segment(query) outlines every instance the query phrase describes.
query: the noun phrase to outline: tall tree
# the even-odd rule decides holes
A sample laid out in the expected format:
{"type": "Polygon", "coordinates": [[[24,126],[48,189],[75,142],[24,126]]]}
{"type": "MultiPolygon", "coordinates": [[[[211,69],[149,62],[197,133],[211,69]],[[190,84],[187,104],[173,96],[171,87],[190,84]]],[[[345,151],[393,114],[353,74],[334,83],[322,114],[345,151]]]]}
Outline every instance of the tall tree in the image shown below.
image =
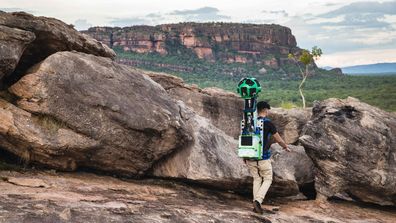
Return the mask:
{"type": "Polygon", "coordinates": [[[319,47],[315,46],[314,46],[311,51],[305,50],[303,50],[301,54],[297,55],[289,54],[289,58],[293,60],[295,62],[299,69],[302,77],[302,81],[299,85],[299,92],[302,99],[304,109],[306,106],[305,98],[303,94],[303,87],[306,80],[309,75],[309,70],[310,66],[314,61],[319,59],[322,55],[322,51],[319,47]],[[302,70],[301,65],[302,63],[305,67],[304,71],[302,70]]]}

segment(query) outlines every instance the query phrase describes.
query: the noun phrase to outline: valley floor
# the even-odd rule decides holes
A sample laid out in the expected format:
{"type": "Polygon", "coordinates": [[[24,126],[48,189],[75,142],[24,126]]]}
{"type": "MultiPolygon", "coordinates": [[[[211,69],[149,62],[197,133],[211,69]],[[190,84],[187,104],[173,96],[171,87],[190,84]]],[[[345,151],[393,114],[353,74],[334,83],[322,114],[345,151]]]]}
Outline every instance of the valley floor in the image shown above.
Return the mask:
{"type": "MultiPolygon", "coordinates": [[[[249,198],[234,194],[190,186],[180,183],[155,179],[135,180],[122,180],[108,176],[100,176],[89,173],[59,173],[51,171],[40,171],[30,170],[21,172],[11,171],[0,171],[0,222],[239,222],[392,222],[396,222],[396,211],[383,209],[364,207],[349,203],[306,200],[293,201],[284,199],[272,201],[272,205],[280,205],[280,210],[274,214],[267,213],[261,216],[253,213],[249,198]]],[[[267,204],[267,208],[274,207],[267,204]]]]}

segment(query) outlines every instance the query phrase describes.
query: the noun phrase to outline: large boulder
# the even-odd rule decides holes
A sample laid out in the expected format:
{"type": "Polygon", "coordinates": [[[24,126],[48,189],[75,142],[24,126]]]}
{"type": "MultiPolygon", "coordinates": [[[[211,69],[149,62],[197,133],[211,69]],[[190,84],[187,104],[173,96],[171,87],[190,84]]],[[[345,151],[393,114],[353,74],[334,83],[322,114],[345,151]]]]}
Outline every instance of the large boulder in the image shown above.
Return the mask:
{"type": "Polygon", "coordinates": [[[203,117],[195,114],[190,108],[185,108],[184,103],[180,101],[181,107],[184,107],[182,115],[188,120],[187,123],[194,130],[193,139],[193,143],[188,147],[172,154],[162,161],[153,166],[152,176],[176,178],[203,184],[223,189],[235,189],[240,190],[245,188],[250,176],[248,171],[242,159],[238,157],[236,151],[238,144],[237,140],[226,134],[211,123],[209,119],[203,117]]]}
{"type": "Polygon", "coordinates": [[[396,117],[389,113],[350,97],[344,100],[338,99],[329,99],[315,104],[313,108],[313,114],[311,119],[304,128],[300,141],[314,162],[317,172],[315,185],[317,192],[326,197],[338,196],[343,197],[348,196],[357,200],[384,205],[396,205],[396,117]]]}
{"type": "Polygon", "coordinates": [[[194,110],[197,114],[206,118],[210,119],[214,126],[224,131],[228,135],[237,138],[240,133],[240,121],[242,117],[243,100],[235,94],[219,89],[215,88],[201,89],[193,85],[185,84],[182,79],[168,74],[146,71],[143,71],[155,81],[163,86],[171,96],[178,100],[183,101],[186,105],[194,110]]]}
{"type": "Polygon", "coordinates": [[[14,70],[19,61],[21,56],[27,45],[32,42],[35,38],[34,33],[14,28],[10,28],[6,26],[0,25],[0,47],[1,51],[0,56],[0,80],[6,75],[11,74],[14,70]]]}
{"type": "Polygon", "coordinates": [[[303,128],[308,121],[311,115],[311,111],[308,109],[295,108],[291,109],[272,108],[269,113],[269,117],[276,127],[278,131],[284,140],[288,144],[293,144],[297,143],[300,136],[303,128]]]}
{"type": "MultiPolygon", "coordinates": [[[[44,17],[37,17],[27,13],[21,12],[8,13],[0,11],[0,25],[11,28],[15,28],[33,33],[37,37],[23,50],[24,46],[19,46],[18,52],[23,51],[23,52],[18,65],[15,70],[15,74],[11,75],[11,69],[6,76],[6,82],[11,84],[18,80],[25,71],[33,65],[41,61],[53,53],[61,51],[71,51],[73,50],[99,56],[114,58],[116,54],[110,48],[88,36],[80,33],[71,26],[57,19],[44,17]]],[[[28,42],[32,40],[32,38],[28,37],[29,40],[24,42],[28,42]]],[[[9,37],[9,39],[13,39],[13,37],[9,37]]],[[[14,35],[15,38],[18,35],[14,35]]]]}
{"type": "Polygon", "coordinates": [[[38,162],[57,169],[64,170],[75,170],[80,163],[76,163],[76,157],[79,161],[85,159],[83,153],[91,151],[101,144],[96,140],[74,131],[68,128],[64,125],[53,119],[33,114],[19,108],[5,100],[0,99],[0,147],[20,157],[23,162],[38,162]]]}
{"type": "Polygon", "coordinates": [[[281,196],[286,196],[295,195],[299,193],[301,189],[314,182],[314,165],[312,161],[308,156],[302,146],[297,146],[289,145],[291,152],[284,151],[279,144],[274,144],[271,146],[272,154],[273,178],[274,182],[270,190],[273,194],[281,196]]]}
{"type": "Polygon", "coordinates": [[[59,52],[50,56],[40,63],[30,69],[27,74],[8,90],[18,97],[16,104],[20,109],[12,108],[23,112],[23,116],[17,116],[14,112],[3,108],[3,115],[10,121],[4,122],[6,126],[1,133],[0,147],[21,157],[27,153],[30,161],[46,165],[57,169],[74,170],[80,166],[126,176],[141,176],[159,159],[175,150],[185,147],[191,139],[191,134],[180,115],[178,106],[167,94],[161,86],[146,76],[133,70],[126,66],[118,64],[107,58],[74,52],[59,52]],[[21,123],[14,121],[21,119],[21,123]],[[30,116],[28,121],[23,120],[30,116]]]}

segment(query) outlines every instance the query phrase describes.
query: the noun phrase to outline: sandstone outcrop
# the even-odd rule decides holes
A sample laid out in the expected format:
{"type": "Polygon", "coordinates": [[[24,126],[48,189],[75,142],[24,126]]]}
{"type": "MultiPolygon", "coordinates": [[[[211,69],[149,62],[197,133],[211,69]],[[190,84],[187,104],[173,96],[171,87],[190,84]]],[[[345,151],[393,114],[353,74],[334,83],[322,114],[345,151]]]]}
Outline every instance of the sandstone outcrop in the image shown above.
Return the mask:
{"type": "Polygon", "coordinates": [[[16,104],[19,108],[6,104],[1,110],[2,116],[1,147],[21,157],[27,156],[30,161],[63,170],[76,170],[79,166],[126,176],[141,176],[159,159],[173,151],[184,147],[191,140],[191,133],[185,126],[184,121],[180,116],[178,107],[161,86],[145,75],[136,72],[127,66],[118,64],[107,58],[75,52],[59,52],[50,56],[40,63],[30,69],[26,75],[8,90],[18,97],[16,104]]]}
{"type": "Polygon", "coordinates": [[[350,197],[357,200],[384,205],[396,205],[396,117],[389,113],[349,97],[345,100],[335,99],[329,99],[314,105],[312,118],[304,128],[300,141],[315,164],[316,174],[315,186],[318,193],[326,197],[350,197]]]}
{"type": "Polygon", "coordinates": [[[280,57],[286,58],[289,53],[299,52],[300,50],[297,46],[296,41],[289,28],[278,25],[266,25],[227,23],[181,23],[179,24],[169,24],[154,26],[136,26],[120,28],[102,27],[93,27],[83,32],[112,47],[116,47],[126,52],[147,53],[155,52],[162,55],[171,54],[177,54],[191,52],[199,58],[211,61],[218,60],[225,62],[253,63],[261,63],[278,70],[280,57]]]}
{"type": "MultiPolygon", "coordinates": [[[[73,50],[99,56],[114,58],[116,53],[105,45],[86,35],[80,33],[71,26],[66,24],[59,20],[53,18],[41,17],[37,17],[27,13],[21,12],[8,13],[0,11],[0,25],[3,27],[13,28],[14,32],[17,30],[22,30],[13,38],[22,38],[17,36],[24,35],[26,40],[23,40],[24,44],[15,47],[14,52],[19,55],[22,53],[17,69],[13,75],[10,74],[14,71],[9,68],[6,75],[9,76],[6,81],[11,84],[17,81],[25,72],[28,68],[44,59],[48,56],[59,51],[71,51],[73,50]],[[23,30],[26,32],[22,34],[23,30]]],[[[6,63],[2,59],[0,64],[6,63]]]]}

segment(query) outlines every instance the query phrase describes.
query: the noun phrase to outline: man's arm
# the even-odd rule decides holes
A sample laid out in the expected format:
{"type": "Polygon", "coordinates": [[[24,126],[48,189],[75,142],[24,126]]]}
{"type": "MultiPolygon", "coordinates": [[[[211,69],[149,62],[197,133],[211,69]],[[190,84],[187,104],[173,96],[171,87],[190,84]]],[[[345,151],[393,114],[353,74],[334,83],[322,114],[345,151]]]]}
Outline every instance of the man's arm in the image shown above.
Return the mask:
{"type": "Polygon", "coordinates": [[[278,132],[273,135],[273,136],[276,142],[285,150],[289,152],[291,151],[288,147],[287,145],[281,137],[278,132]]]}

